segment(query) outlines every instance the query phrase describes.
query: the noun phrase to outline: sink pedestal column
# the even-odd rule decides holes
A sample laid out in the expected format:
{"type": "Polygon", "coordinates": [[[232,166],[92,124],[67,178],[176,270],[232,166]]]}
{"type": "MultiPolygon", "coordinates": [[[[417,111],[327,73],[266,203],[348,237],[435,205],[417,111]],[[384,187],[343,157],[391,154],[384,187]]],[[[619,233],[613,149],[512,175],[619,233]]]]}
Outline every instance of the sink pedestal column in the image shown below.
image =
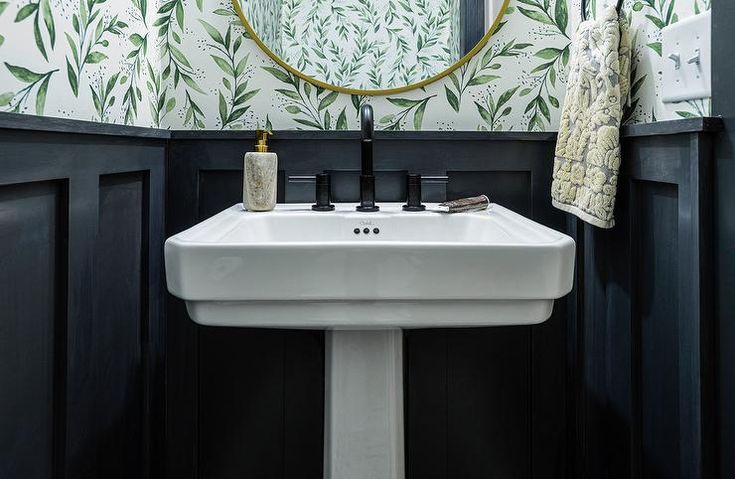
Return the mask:
{"type": "Polygon", "coordinates": [[[403,373],[402,330],[390,330],[336,330],[326,332],[325,460],[325,479],[404,479],[403,373]]]}

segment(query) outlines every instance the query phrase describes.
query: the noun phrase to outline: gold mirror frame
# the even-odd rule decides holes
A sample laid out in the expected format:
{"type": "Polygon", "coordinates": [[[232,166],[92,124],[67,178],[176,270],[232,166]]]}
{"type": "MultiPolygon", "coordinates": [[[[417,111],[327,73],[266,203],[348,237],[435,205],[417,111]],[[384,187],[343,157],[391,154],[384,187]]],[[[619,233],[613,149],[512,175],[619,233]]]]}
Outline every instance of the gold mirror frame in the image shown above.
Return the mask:
{"type": "Polygon", "coordinates": [[[424,87],[441,79],[450,74],[468,62],[480,51],[484,48],[498,27],[507,10],[510,0],[504,0],[501,8],[492,25],[478,43],[465,55],[457,62],[442,72],[427,79],[417,83],[402,87],[379,90],[362,90],[337,86],[318,80],[299,71],[288,64],[275,54],[260,38],[254,30],[245,16],[239,0],[232,0],[233,7],[252,40],[276,63],[290,73],[314,85],[330,90],[353,95],[378,96],[397,94],[424,87]]]}

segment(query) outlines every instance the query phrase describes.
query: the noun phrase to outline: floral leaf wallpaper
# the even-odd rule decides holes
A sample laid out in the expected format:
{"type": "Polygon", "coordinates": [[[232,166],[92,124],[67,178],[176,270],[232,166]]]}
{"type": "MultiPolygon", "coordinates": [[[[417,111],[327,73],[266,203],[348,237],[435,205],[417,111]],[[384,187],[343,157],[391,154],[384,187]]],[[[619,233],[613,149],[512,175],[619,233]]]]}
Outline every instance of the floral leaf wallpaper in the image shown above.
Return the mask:
{"type": "Polygon", "coordinates": [[[66,56],[66,68],[69,84],[74,95],[78,98],[79,92],[79,85],[86,66],[102,62],[110,58],[105,54],[105,50],[110,44],[109,37],[114,36],[120,36],[122,29],[128,26],[125,22],[119,20],[117,15],[110,17],[100,16],[103,7],[101,5],[107,0],[78,0],[78,12],[72,13],[72,21],[73,33],[65,32],[66,37],[73,62],[66,56]]]}
{"type": "MultiPolygon", "coordinates": [[[[512,0],[500,28],[484,49],[462,68],[431,86],[398,95],[375,97],[340,94],[311,85],[281,69],[246,36],[229,0],[0,0],[0,111],[5,111],[145,126],[180,129],[249,129],[266,126],[276,129],[357,129],[359,107],[367,101],[374,105],[379,128],[395,130],[556,130],[564,95],[570,47],[579,20],[579,0],[512,0]]],[[[632,98],[624,113],[627,122],[644,122],[709,115],[710,99],[663,105],[658,96],[661,83],[661,27],[711,8],[711,0],[625,0],[623,9],[634,36],[632,98]]],[[[605,0],[588,1],[592,15],[604,7],[605,0]]],[[[397,0],[408,6],[425,0],[397,0]]]]}
{"type": "Polygon", "coordinates": [[[53,13],[49,5],[49,0],[40,0],[35,3],[31,1],[23,6],[18,12],[15,18],[16,23],[28,19],[32,19],[33,26],[34,40],[39,52],[43,55],[44,59],[48,60],[47,48],[46,43],[48,38],[48,48],[53,49],[55,45],[56,33],[53,13]],[[41,34],[43,28],[46,38],[41,34]]]}

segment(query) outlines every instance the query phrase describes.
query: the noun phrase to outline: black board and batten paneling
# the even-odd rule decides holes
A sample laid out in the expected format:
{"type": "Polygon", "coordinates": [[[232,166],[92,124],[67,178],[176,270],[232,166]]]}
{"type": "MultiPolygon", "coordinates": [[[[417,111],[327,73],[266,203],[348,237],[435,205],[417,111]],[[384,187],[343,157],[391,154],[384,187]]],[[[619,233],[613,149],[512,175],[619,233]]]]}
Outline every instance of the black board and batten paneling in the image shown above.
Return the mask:
{"type": "Polygon", "coordinates": [[[581,276],[584,280],[579,343],[580,365],[580,406],[579,411],[581,446],[578,477],[618,477],[667,479],[716,477],[715,403],[712,282],[712,148],[714,136],[711,131],[636,137],[624,142],[624,164],[619,184],[616,228],[606,231],[584,226],[581,231],[581,276]]]}
{"type": "Polygon", "coordinates": [[[0,131],[0,379],[0,478],[101,478],[160,477],[164,471],[156,466],[156,455],[162,454],[163,394],[162,244],[164,229],[165,138],[150,138],[151,130],[117,130],[117,135],[141,133],[142,137],[115,136],[115,127],[73,122],[49,121],[44,129],[61,131],[37,131],[34,117],[3,115],[0,131]]]}
{"type": "MultiPolygon", "coordinates": [[[[497,474],[517,478],[564,477],[573,432],[567,426],[572,409],[567,394],[569,345],[567,341],[567,301],[559,301],[553,320],[537,327],[410,331],[405,334],[407,419],[407,478],[474,478],[497,474]]],[[[324,341],[322,332],[261,330],[198,327],[190,321],[179,300],[171,298],[168,311],[168,467],[171,477],[205,478],[224,477],[280,477],[321,478],[323,474],[323,369],[324,341]]],[[[554,134],[398,133],[378,132],[374,149],[379,201],[401,201],[405,171],[449,176],[449,185],[425,185],[425,201],[436,201],[481,193],[558,229],[565,229],[565,215],[551,208],[548,197],[554,134]]],[[[169,155],[168,234],[176,233],[241,200],[242,156],[252,143],[250,133],[173,133],[169,155]]],[[[271,148],[279,154],[279,202],[313,202],[313,185],[287,182],[288,176],[328,171],[333,173],[336,201],[358,201],[359,143],[357,133],[276,132],[271,148]]]]}

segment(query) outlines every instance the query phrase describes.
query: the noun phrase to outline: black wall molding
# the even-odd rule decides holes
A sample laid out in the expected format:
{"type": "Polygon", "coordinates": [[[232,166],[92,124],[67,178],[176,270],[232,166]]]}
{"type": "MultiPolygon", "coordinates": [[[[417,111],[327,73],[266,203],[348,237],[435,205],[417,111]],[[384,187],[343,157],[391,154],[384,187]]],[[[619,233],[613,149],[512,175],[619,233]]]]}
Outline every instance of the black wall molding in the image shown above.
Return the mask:
{"type": "Polygon", "coordinates": [[[115,136],[134,138],[169,139],[171,134],[168,130],[112,124],[70,119],[0,112],[0,129],[27,130],[37,132],[47,132],[92,135],[115,136]]]}

